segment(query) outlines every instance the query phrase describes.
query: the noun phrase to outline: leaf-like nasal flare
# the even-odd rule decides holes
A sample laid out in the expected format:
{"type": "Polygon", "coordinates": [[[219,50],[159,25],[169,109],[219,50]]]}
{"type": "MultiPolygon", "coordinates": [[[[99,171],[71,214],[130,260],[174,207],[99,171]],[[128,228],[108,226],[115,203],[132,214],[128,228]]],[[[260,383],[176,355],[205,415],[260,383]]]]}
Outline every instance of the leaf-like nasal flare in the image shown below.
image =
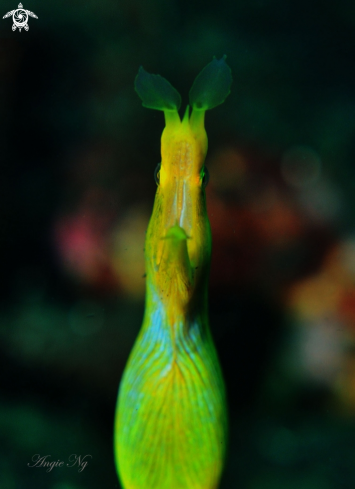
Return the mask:
{"type": "Polygon", "coordinates": [[[157,110],[168,111],[178,111],[181,105],[181,96],[173,86],[164,78],[159,75],[147,73],[141,66],[135,79],[135,89],[142,101],[142,105],[145,107],[157,110]]]}
{"type": "Polygon", "coordinates": [[[219,61],[214,57],[212,61],[202,70],[196,78],[189,93],[190,104],[194,109],[203,110],[209,110],[223,103],[227,96],[229,95],[232,82],[232,76],[230,67],[227,64],[225,60],[227,56],[223,56],[219,61]]]}

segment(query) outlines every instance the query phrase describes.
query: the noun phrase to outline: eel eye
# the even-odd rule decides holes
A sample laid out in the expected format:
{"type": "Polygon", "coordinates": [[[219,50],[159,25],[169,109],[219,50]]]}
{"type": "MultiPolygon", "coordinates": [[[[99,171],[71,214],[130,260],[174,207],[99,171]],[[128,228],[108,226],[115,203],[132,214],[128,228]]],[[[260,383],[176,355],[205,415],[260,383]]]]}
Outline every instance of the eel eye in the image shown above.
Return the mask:
{"type": "Polygon", "coordinates": [[[202,186],[204,189],[207,185],[209,181],[209,174],[208,170],[206,166],[204,166],[203,171],[202,182],[202,186]]]}
{"type": "Polygon", "coordinates": [[[157,185],[159,185],[160,181],[160,173],[161,163],[158,163],[158,164],[155,169],[154,174],[154,178],[157,185]]]}

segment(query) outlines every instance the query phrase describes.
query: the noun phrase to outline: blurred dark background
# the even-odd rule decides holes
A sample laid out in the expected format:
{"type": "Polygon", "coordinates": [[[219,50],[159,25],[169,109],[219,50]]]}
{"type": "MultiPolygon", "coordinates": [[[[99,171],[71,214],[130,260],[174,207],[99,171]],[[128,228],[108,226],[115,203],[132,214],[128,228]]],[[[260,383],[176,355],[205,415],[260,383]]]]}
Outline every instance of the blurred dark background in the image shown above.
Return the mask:
{"type": "MultiPolygon", "coordinates": [[[[29,18],[29,31],[11,31],[12,17],[0,21],[0,115],[1,123],[0,234],[1,264],[0,326],[1,397],[0,410],[0,487],[6,489],[61,489],[120,488],[113,465],[112,430],[117,391],[121,374],[142,320],[144,295],[143,241],[155,194],[154,170],[160,158],[160,136],[164,125],[163,114],[143,108],[132,87],[139,66],[166,77],[180,92],[187,104],[189,88],[197,74],[214,56],[226,55],[234,77],[232,92],[224,105],[206,114],[206,126],[209,139],[207,200],[213,235],[213,256],[210,286],[210,323],[226,380],[230,415],[230,449],[221,489],[351,489],[355,487],[355,73],[355,3],[349,0],[339,2],[227,1],[122,0],[42,2],[32,0],[23,7],[34,12],[39,19],[29,18]],[[92,456],[84,470],[56,466],[50,471],[28,466],[35,454],[50,455],[50,461],[66,461],[73,454],[92,456]]],[[[18,7],[8,0],[2,3],[3,14],[18,7]]]]}

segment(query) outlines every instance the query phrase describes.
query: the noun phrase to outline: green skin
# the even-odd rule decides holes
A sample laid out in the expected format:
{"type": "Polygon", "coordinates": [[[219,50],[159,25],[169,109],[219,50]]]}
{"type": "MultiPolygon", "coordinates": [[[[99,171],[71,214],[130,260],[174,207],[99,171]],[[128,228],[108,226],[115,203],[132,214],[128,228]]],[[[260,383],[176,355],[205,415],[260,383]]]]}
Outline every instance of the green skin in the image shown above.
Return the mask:
{"type": "Polygon", "coordinates": [[[143,324],[131,354],[120,385],[115,422],[115,457],[118,473],[124,489],[217,489],[225,458],[227,437],[227,416],[224,384],[208,324],[207,292],[211,250],[211,233],[206,208],[204,185],[204,161],[207,150],[207,138],[204,126],[204,111],[223,102],[228,94],[231,81],[230,71],[223,58],[211,62],[198,76],[190,92],[190,102],[193,108],[190,118],[188,107],[182,122],[178,114],[180,96],[167,81],[156,75],[149,75],[141,69],[136,80],[136,89],[145,106],[164,111],[166,125],[162,137],[162,160],[157,191],[152,215],[147,232],[145,249],[147,281],[146,302],[143,324]]]}

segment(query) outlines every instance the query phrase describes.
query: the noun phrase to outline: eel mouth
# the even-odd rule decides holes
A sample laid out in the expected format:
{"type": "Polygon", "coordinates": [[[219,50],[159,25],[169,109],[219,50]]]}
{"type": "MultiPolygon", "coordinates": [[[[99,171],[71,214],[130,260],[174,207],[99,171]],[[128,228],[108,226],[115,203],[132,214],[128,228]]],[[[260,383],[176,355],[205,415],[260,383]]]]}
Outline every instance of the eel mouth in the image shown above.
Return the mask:
{"type": "Polygon", "coordinates": [[[202,235],[205,231],[203,215],[203,191],[201,187],[201,173],[207,148],[207,137],[204,130],[202,118],[198,119],[201,128],[197,125],[191,126],[189,116],[189,106],[181,122],[178,114],[166,114],[167,123],[162,136],[162,160],[159,175],[159,188],[157,196],[156,233],[157,239],[155,251],[155,269],[159,274],[158,280],[165,283],[169,279],[189,287],[194,283],[194,271],[200,261],[201,247],[203,240],[202,235]]]}
{"type": "Polygon", "coordinates": [[[170,277],[180,275],[182,280],[187,283],[191,283],[191,266],[189,253],[194,240],[194,235],[197,231],[196,226],[196,216],[194,215],[196,206],[196,190],[193,184],[191,174],[192,161],[189,155],[189,149],[187,144],[179,144],[179,151],[175,152],[176,157],[170,177],[164,190],[165,198],[165,206],[164,206],[161,237],[162,243],[161,257],[159,268],[168,272],[170,277]]]}
{"type": "Polygon", "coordinates": [[[193,214],[197,204],[196,200],[200,177],[198,171],[194,166],[194,160],[193,149],[191,141],[183,139],[175,142],[171,156],[167,162],[162,162],[161,174],[163,178],[162,189],[164,200],[164,227],[167,234],[169,229],[177,224],[184,229],[187,236],[191,237],[193,226],[193,214]]]}

